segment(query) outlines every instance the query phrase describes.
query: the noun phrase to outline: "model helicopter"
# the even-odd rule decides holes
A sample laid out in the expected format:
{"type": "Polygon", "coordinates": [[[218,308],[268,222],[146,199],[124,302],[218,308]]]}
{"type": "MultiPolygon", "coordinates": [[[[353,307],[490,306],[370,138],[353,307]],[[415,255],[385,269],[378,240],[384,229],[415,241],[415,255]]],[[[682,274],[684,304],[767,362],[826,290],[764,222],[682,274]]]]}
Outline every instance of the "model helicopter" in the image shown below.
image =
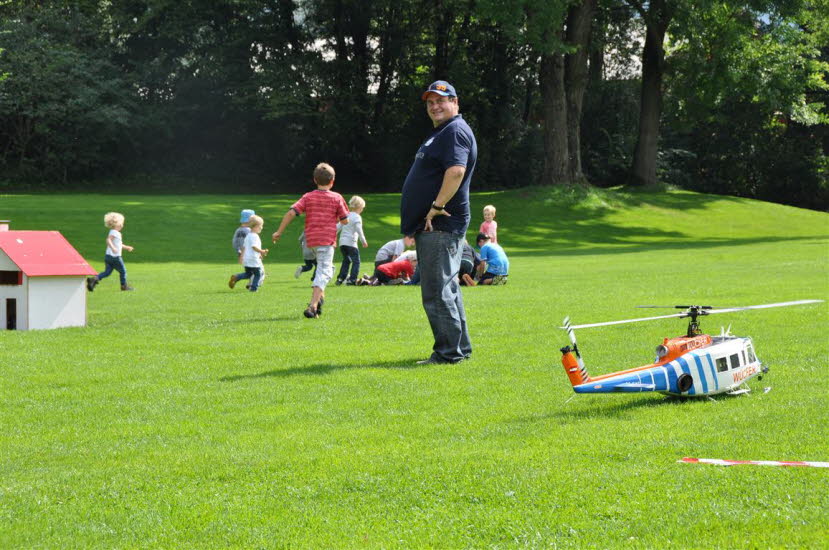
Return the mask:
{"type": "MultiPolygon", "coordinates": [[[[710,306],[672,306],[686,311],[680,313],[651,317],[571,326],[569,317],[565,318],[563,329],[567,331],[572,345],[561,348],[563,366],[576,393],[657,392],[673,396],[707,396],[724,393],[733,394],[747,393],[751,389],[739,387],[754,377],[760,378],[769,370],[756,356],[751,338],[735,336],[725,329],[718,337],[701,332],[698,318],[707,315],[748,310],[790,306],[822,302],[824,300],[801,300],[796,301],[731,308],[717,308],[710,306]],[[598,376],[589,375],[582,359],[575,337],[575,329],[579,329],[655,320],[675,317],[689,319],[687,333],[683,336],[665,339],[656,349],[656,359],[651,364],[598,376]]],[[[643,307],[672,307],[668,306],[638,306],[643,307]]]]}

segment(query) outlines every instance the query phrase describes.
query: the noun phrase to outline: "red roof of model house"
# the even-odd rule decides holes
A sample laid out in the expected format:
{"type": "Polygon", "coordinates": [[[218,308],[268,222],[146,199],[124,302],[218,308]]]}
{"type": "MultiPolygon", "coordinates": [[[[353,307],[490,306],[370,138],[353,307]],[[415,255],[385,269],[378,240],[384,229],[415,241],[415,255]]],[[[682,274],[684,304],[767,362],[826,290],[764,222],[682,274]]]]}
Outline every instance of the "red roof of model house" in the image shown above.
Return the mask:
{"type": "Polygon", "coordinates": [[[24,273],[29,277],[48,276],[90,276],[98,274],[58,231],[0,231],[0,247],[19,268],[24,273]]]}

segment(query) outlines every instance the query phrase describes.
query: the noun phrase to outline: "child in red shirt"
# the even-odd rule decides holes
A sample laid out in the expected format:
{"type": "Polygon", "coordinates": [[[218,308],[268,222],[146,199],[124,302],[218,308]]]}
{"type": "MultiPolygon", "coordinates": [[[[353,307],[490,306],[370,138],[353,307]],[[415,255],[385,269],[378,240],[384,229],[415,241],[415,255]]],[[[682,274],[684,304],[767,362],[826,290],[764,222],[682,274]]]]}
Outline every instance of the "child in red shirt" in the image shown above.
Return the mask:
{"type": "Polygon", "coordinates": [[[413,275],[417,262],[417,258],[403,257],[403,258],[377,266],[373,275],[371,278],[365,277],[358,282],[359,285],[366,285],[377,286],[383,284],[399,284],[410,279],[413,275]]]}
{"type": "Polygon", "coordinates": [[[298,215],[305,214],[305,232],[306,246],[316,251],[317,269],[313,282],[312,299],[303,313],[307,318],[316,318],[321,315],[325,288],[333,275],[333,260],[336,241],[338,221],[344,225],[348,223],[348,209],[342,196],[338,193],[331,191],[335,180],[335,171],[328,163],[319,163],[313,172],[313,179],[317,188],[301,197],[284,216],[279,227],[272,237],[274,244],[279,240],[288,224],[298,215]]]}

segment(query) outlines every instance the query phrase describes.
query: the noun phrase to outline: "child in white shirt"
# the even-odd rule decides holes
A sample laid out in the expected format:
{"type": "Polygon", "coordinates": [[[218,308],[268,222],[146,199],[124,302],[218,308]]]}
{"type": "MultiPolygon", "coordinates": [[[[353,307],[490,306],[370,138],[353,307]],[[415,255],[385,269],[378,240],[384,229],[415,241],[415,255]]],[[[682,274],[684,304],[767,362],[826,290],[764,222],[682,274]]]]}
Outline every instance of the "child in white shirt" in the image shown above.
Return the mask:
{"type": "Polygon", "coordinates": [[[106,227],[110,228],[106,241],[105,264],[105,270],[94,277],[87,278],[87,287],[90,292],[93,291],[101,279],[109,276],[113,270],[118,271],[120,277],[121,291],[130,291],[135,290],[127,283],[126,270],[122,257],[122,249],[131,252],[135,249],[131,246],[123,244],[121,231],[126,220],[122,213],[110,212],[106,214],[104,219],[106,227]]]}
{"type": "Polygon", "coordinates": [[[355,195],[349,201],[348,223],[344,225],[339,223],[337,229],[340,234],[339,247],[343,257],[340,271],[335,284],[340,286],[344,281],[348,285],[355,285],[358,277],[361,263],[359,251],[357,245],[359,240],[364,248],[369,247],[364,235],[361,214],[366,204],[364,199],[355,195]]]}

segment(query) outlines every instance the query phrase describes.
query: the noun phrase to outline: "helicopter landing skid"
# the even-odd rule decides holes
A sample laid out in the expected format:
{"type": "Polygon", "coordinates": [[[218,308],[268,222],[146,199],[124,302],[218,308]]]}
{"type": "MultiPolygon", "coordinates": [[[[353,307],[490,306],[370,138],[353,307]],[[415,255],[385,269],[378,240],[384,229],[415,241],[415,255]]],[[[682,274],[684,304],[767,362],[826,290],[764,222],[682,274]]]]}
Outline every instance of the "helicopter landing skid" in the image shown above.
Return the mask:
{"type": "Polygon", "coordinates": [[[744,382],[741,386],[734,390],[726,393],[728,395],[734,396],[739,395],[746,394],[751,392],[751,388],[748,384],[744,382]]]}

